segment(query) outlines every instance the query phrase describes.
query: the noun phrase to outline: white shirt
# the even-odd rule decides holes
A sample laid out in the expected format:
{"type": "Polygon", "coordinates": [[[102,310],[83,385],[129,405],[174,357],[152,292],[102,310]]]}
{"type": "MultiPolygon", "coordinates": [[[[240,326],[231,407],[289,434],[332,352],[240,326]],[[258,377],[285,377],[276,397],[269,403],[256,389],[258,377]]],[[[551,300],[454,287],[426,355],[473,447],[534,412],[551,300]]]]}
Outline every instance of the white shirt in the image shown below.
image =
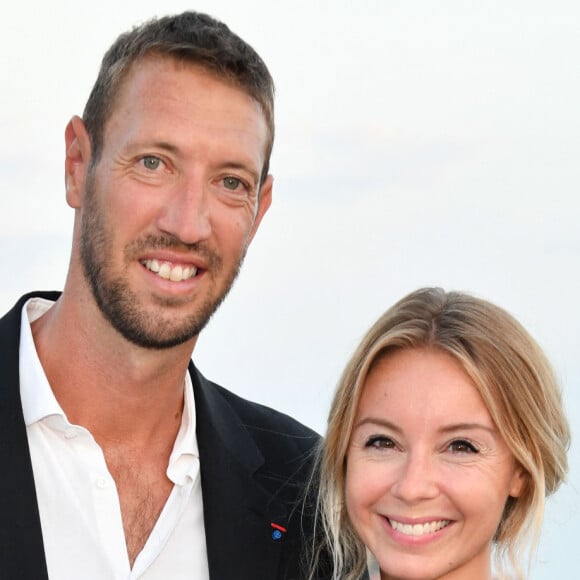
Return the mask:
{"type": "Polygon", "coordinates": [[[115,483],[107,468],[103,452],[87,429],[70,423],[51,390],[37,354],[29,325],[52,306],[52,302],[37,297],[26,302],[22,311],[20,351],[20,390],[30,450],[49,576],[51,580],[173,580],[190,579],[201,580],[209,578],[204,526],[198,450],[195,434],[195,408],[190,377],[186,372],[183,419],[167,468],[167,476],[175,485],[146,543],[131,569],[127,553],[118,494],[115,483]]]}

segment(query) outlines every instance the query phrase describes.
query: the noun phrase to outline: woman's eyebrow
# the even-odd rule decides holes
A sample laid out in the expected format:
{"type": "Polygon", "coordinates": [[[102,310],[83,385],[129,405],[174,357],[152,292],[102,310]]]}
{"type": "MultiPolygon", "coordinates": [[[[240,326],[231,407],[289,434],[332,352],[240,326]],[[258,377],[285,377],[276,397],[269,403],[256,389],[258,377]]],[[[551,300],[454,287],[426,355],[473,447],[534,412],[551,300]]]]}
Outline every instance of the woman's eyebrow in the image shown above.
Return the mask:
{"type": "MultiPolygon", "coordinates": [[[[461,431],[484,430],[492,434],[496,434],[498,430],[486,423],[480,422],[459,422],[442,426],[437,430],[442,433],[449,433],[461,431]]],[[[383,427],[399,433],[403,431],[401,428],[391,421],[383,418],[367,416],[355,423],[354,428],[355,429],[368,424],[383,427]]]]}
{"type": "Polygon", "coordinates": [[[442,433],[448,433],[458,431],[483,430],[487,431],[493,434],[497,434],[496,428],[486,423],[474,422],[461,422],[459,423],[455,423],[443,426],[438,430],[442,433]]]}
{"type": "Polygon", "coordinates": [[[386,419],[371,416],[367,416],[355,423],[354,428],[355,429],[368,424],[383,427],[388,429],[399,433],[403,430],[394,423],[386,419]]]}

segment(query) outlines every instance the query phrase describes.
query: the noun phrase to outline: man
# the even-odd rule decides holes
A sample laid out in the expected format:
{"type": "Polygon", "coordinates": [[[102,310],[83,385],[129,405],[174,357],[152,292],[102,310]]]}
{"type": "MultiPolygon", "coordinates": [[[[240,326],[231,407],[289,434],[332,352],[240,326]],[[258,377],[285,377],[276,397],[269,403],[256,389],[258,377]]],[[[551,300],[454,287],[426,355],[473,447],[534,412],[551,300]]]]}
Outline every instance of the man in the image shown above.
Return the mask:
{"type": "Polygon", "coordinates": [[[1,383],[0,394],[0,577],[14,579],[243,579],[299,578],[301,554],[313,527],[301,504],[316,434],[286,416],[240,398],[205,379],[190,361],[197,337],[232,285],[245,253],[272,199],[272,177],[267,173],[274,132],[272,79],[258,54],[222,24],[203,14],[186,13],[149,22],[119,37],[107,53],[82,117],[73,117],[66,129],[66,200],[76,213],[70,266],[63,293],[34,293],[23,297],[0,322],[1,383]]]}

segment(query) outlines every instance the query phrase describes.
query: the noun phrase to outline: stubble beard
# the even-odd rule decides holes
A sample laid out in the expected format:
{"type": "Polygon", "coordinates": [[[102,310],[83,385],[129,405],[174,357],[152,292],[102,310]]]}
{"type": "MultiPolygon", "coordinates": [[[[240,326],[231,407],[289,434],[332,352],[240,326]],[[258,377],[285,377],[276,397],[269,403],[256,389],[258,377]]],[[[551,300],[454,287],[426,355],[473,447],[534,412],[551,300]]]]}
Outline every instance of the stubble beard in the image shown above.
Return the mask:
{"type": "Polygon", "coordinates": [[[217,291],[195,307],[194,311],[178,319],[170,310],[179,302],[170,298],[157,300],[158,306],[151,312],[141,305],[137,296],[130,288],[127,278],[120,275],[112,276],[108,270],[108,264],[112,263],[111,232],[107,228],[97,197],[94,172],[90,171],[87,177],[84,208],[81,220],[80,251],[83,271],[97,305],[103,316],[125,339],[138,346],[149,349],[167,349],[184,343],[198,335],[228,294],[238,274],[245,255],[245,247],[236,265],[229,272],[225,272],[222,259],[215,251],[202,243],[186,244],[171,236],[147,236],[134,241],[125,248],[124,261],[127,266],[145,249],[168,248],[187,249],[191,254],[203,257],[208,269],[203,273],[215,287],[222,286],[217,291]]]}

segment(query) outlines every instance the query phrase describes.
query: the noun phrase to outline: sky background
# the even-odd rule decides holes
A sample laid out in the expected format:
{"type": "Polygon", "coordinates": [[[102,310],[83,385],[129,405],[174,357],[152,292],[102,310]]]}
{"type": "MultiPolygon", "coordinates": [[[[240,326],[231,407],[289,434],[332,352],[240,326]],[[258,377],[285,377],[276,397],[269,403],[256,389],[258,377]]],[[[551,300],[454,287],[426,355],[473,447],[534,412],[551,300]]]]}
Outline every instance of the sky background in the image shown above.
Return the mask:
{"type": "MultiPolygon", "coordinates": [[[[580,162],[580,4],[575,0],[399,1],[379,0],[289,1],[259,0],[80,2],[16,2],[4,7],[0,51],[3,105],[0,110],[0,244],[4,247],[0,307],[3,312],[28,289],[62,289],[67,266],[73,217],[63,195],[64,128],[71,115],[81,113],[105,50],[120,32],[152,16],[194,8],[224,20],[263,56],[277,83],[277,134],[273,158],[274,201],[251,247],[237,286],[197,343],[194,359],[204,374],[240,394],[275,407],[324,432],[330,400],[343,366],[368,327],[388,306],[410,291],[425,285],[472,292],[507,308],[530,330],[550,356],[562,384],[573,435],[580,434],[580,162]]],[[[580,578],[577,553],[580,534],[580,445],[573,441],[569,481],[549,503],[533,580],[580,578]]]]}

